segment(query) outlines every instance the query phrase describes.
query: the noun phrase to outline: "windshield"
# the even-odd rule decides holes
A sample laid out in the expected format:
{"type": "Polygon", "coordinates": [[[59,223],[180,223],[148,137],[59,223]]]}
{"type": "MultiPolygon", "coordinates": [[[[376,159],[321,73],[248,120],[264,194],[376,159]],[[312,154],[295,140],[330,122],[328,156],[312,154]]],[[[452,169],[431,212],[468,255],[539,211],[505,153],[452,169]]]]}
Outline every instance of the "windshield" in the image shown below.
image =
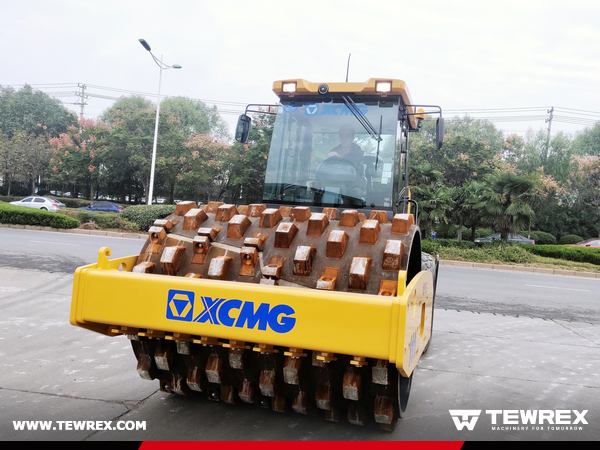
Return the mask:
{"type": "Polygon", "coordinates": [[[398,104],[390,101],[366,103],[356,102],[356,106],[381,137],[379,144],[376,137],[372,137],[341,99],[322,103],[296,101],[279,106],[276,118],[267,165],[263,200],[268,203],[277,203],[334,207],[392,209],[395,149],[398,117],[398,104]]]}

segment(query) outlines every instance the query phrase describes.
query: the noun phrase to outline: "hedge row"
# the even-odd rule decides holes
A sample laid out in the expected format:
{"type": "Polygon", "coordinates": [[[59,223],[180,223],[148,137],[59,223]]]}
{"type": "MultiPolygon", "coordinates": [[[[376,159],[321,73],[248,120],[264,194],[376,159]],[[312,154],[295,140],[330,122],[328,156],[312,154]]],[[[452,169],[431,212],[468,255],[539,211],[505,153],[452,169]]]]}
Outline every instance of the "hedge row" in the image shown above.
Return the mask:
{"type": "Polygon", "coordinates": [[[80,226],[79,220],[59,214],[35,209],[31,208],[11,205],[0,201],[0,223],[11,224],[39,226],[46,226],[54,228],[76,228],[80,226]]]}
{"type": "Polygon", "coordinates": [[[116,213],[81,210],[68,208],[64,208],[59,211],[60,213],[78,220],[83,224],[90,222],[95,223],[100,228],[116,228],[131,231],[139,231],[139,227],[138,225],[127,220],[127,219],[116,213]]]}
{"type": "Polygon", "coordinates": [[[176,205],[138,205],[125,208],[120,214],[129,221],[135,223],[141,231],[147,231],[153,224],[155,220],[162,219],[175,212],[176,205]]]}
{"type": "Polygon", "coordinates": [[[545,257],[567,260],[576,262],[589,263],[597,265],[600,265],[600,249],[581,247],[574,247],[559,245],[523,245],[524,248],[531,253],[545,257]]]}

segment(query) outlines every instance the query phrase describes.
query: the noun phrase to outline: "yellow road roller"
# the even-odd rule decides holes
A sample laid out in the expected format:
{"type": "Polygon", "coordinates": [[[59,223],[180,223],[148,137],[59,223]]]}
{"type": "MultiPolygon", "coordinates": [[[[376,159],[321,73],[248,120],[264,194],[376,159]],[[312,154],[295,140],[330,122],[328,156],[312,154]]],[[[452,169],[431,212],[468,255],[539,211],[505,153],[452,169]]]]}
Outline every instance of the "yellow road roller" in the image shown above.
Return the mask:
{"type": "Polygon", "coordinates": [[[403,80],[378,78],[362,83],[315,83],[300,79],[275,81],[273,89],[280,101],[275,106],[249,105],[237,124],[236,139],[246,144],[254,113],[275,115],[262,202],[248,205],[180,202],[173,214],[152,224],[140,255],[110,259],[110,248],[100,248],[97,263],[76,269],[70,320],[75,325],[109,336],[126,335],[131,342],[140,378],[159,381],[160,390],[168,393],[205,396],[208,400],[232,403],[249,403],[276,411],[320,415],[333,422],[345,418],[353,424],[378,423],[384,430],[393,430],[407,409],[414,368],[430,343],[439,259],[422,253],[417,204],[410,196],[407,159],[410,133],[418,131],[426,114],[437,114],[435,144],[442,145],[443,125],[440,107],[413,104],[403,80]]]}

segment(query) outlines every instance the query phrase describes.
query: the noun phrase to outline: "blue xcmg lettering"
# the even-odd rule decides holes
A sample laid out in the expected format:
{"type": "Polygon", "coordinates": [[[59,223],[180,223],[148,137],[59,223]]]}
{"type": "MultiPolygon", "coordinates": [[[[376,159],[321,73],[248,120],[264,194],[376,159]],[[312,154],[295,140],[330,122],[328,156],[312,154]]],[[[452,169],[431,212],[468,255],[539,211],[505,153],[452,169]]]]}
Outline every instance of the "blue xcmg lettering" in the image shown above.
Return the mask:
{"type": "Polygon", "coordinates": [[[172,290],[169,294],[166,319],[204,323],[240,328],[257,329],[264,332],[269,328],[278,333],[286,333],[292,330],[296,323],[296,318],[291,316],[296,313],[292,307],[282,304],[272,306],[266,303],[261,303],[256,307],[254,302],[235,299],[226,300],[222,298],[200,297],[203,309],[199,314],[193,315],[190,309],[194,308],[194,293],[190,291],[178,291],[172,290]],[[239,312],[236,318],[236,311],[239,312]]]}

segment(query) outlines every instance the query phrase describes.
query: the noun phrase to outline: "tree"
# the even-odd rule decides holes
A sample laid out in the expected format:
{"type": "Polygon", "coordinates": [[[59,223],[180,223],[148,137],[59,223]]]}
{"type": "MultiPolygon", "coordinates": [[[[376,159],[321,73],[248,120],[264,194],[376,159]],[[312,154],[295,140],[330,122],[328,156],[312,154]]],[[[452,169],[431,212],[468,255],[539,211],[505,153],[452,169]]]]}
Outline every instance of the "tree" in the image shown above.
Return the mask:
{"type": "Polygon", "coordinates": [[[12,88],[0,88],[0,129],[10,138],[19,133],[36,136],[46,135],[57,136],[66,130],[68,126],[77,124],[76,116],[65,108],[59,101],[38,90],[33,90],[30,85],[25,85],[21,90],[16,91],[12,88]]]}
{"type": "Polygon", "coordinates": [[[587,155],[585,156],[573,156],[574,171],[572,173],[572,180],[571,185],[577,198],[595,208],[597,212],[596,226],[598,230],[598,235],[600,236],[600,201],[600,155],[587,155]]]}
{"type": "Polygon", "coordinates": [[[444,186],[435,186],[430,185],[423,187],[414,187],[414,197],[418,200],[419,210],[419,225],[425,235],[429,235],[434,229],[435,223],[443,222],[448,224],[449,214],[454,206],[454,202],[453,198],[455,194],[455,188],[444,186]]]}
{"type": "Polygon", "coordinates": [[[78,128],[71,125],[66,133],[62,133],[56,138],[50,138],[49,143],[53,153],[50,160],[51,174],[51,180],[64,186],[69,185],[73,197],[77,197],[80,189],[86,189],[88,197],[93,199],[97,190],[102,162],[102,154],[106,146],[105,139],[108,134],[108,126],[102,122],[90,119],[80,119],[78,128]]]}
{"type": "Polygon", "coordinates": [[[483,222],[491,226],[494,231],[501,233],[501,239],[508,239],[508,235],[517,233],[531,225],[534,217],[534,212],[530,205],[534,196],[535,184],[528,178],[507,172],[496,172],[486,177],[487,187],[483,193],[481,202],[474,206],[480,208],[483,222]]]}
{"type": "Polygon", "coordinates": [[[210,108],[206,106],[203,102],[182,97],[173,97],[161,101],[161,109],[168,111],[179,120],[179,126],[187,139],[196,134],[203,134],[212,136],[221,139],[227,139],[227,126],[220,116],[216,107],[210,108]]]}

